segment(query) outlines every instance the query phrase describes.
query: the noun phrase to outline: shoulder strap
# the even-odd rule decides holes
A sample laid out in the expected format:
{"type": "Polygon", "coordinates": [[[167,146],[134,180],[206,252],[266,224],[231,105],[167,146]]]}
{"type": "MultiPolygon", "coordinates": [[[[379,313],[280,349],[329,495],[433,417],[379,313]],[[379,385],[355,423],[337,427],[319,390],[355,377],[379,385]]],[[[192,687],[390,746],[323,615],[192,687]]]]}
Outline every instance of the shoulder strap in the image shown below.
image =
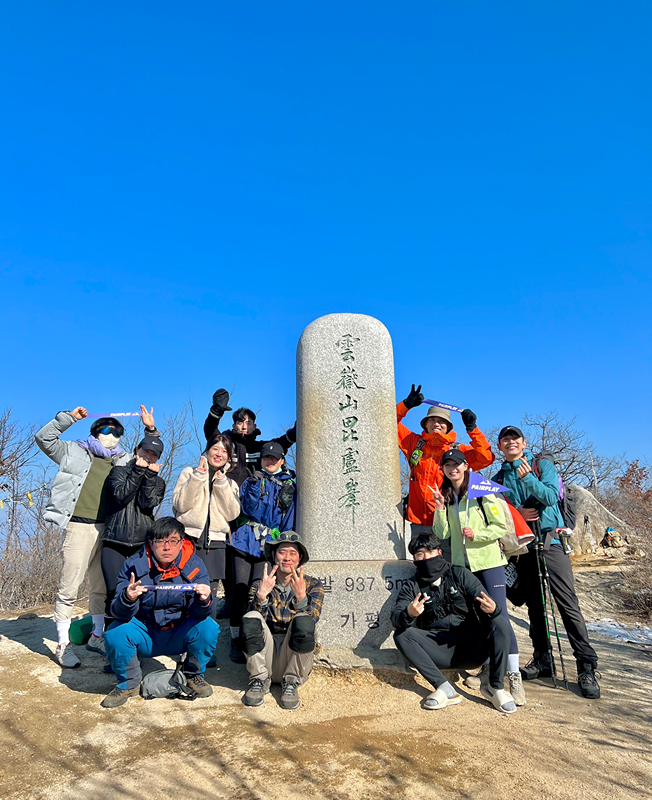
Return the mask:
{"type": "Polygon", "coordinates": [[[483,505],[484,498],[481,496],[477,497],[478,505],[483,516],[485,521],[485,523],[488,527],[489,524],[486,512],[483,505]]]}

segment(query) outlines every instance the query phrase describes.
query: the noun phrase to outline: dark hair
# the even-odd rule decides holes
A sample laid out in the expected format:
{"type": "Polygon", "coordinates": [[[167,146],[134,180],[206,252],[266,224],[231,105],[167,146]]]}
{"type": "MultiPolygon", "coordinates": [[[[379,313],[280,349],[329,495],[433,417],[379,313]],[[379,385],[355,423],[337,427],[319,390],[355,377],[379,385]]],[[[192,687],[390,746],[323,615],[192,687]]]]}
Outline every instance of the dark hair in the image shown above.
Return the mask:
{"type": "Polygon", "coordinates": [[[232,418],[234,423],[242,422],[245,417],[249,417],[255,424],[256,418],[256,414],[248,408],[244,407],[240,407],[233,413],[232,418]]]}
{"type": "Polygon", "coordinates": [[[163,540],[176,533],[183,539],[185,538],[185,527],[182,523],[172,516],[162,517],[156,520],[148,532],[148,541],[158,541],[163,540]]]}
{"type": "MultiPolygon", "coordinates": [[[[448,477],[444,474],[441,490],[446,505],[452,505],[455,501],[455,491],[452,483],[448,477]]],[[[469,480],[470,470],[466,469],[462,483],[459,490],[458,499],[463,497],[467,494],[469,480]]]]}
{"type": "Polygon", "coordinates": [[[408,545],[408,549],[411,555],[414,556],[418,550],[423,549],[430,551],[441,549],[442,545],[440,539],[433,533],[423,533],[419,534],[410,541],[408,545]]]}
{"type": "Polygon", "coordinates": [[[207,441],[206,447],[204,452],[206,453],[216,444],[221,443],[227,451],[228,461],[232,468],[234,466],[233,449],[233,442],[229,437],[217,431],[211,435],[207,441]]]}

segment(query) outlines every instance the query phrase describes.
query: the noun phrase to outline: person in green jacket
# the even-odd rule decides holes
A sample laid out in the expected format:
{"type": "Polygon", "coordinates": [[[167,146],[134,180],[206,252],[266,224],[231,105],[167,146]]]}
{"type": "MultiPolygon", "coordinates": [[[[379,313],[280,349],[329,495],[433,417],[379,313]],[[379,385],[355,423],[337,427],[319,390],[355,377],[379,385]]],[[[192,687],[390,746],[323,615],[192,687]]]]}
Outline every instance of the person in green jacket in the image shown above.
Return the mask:
{"type": "MultiPolygon", "coordinates": [[[[455,449],[442,454],[441,464],[444,475],[441,492],[433,488],[435,507],[433,530],[441,540],[451,538],[451,560],[453,564],[467,568],[480,580],[489,596],[501,607],[503,615],[510,624],[510,644],[508,666],[509,690],[518,706],[527,704],[519,668],[519,655],[517,642],[507,611],[505,573],[506,560],[499,539],[507,533],[507,524],[503,507],[492,494],[469,500],[467,513],[466,495],[468,487],[470,471],[464,453],[455,449]]],[[[486,662],[478,676],[467,676],[464,683],[471,688],[477,689],[488,680],[490,666],[486,662]]]]}

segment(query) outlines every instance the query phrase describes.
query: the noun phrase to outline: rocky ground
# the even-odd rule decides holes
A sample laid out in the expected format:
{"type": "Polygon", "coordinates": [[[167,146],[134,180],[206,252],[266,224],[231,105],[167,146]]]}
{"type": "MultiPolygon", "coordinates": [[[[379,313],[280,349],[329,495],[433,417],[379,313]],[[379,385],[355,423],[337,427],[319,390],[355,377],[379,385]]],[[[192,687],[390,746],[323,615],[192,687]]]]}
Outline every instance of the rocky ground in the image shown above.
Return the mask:
{"type": "MultiPolygon", "coordinates": [[[[527,705],[509,718],[499,714],[478,694],[458,685],[466,701],[441,712],[423,711],[419,704],[430,690],[412,677],[395,673],[316,671],[301,692],[303,706],[294,713],[280,710],[276,688],[261,709],[248,709],[240,702],[246,679],[245,669],[227,660],[228,630],[220,637],[221,667],[206,674],[215,691],[213,697],[195,702],[133,699],[119,709],[107,711],[98,703],[114,684],[112,676],[102,674],[102,657],[77,648],[83,667],[62,672],[52,659],[55,630],[46,607],[30,619],[8,617],[0,621],[0,796],[6,800],[158,798],[287,798],[432,798],[636,798],[652,796],[652,654],[645,648],[600,637],[594,639],[600,657],[602,700],[591,702],[582,699],[573,680],[569,691],[553,688],[549,680],[527,684],[527,705]]],[[[601,556],[582,559],[575,565],[579,592],[587,618],[632,621],[617,605],[617,586],[623,579],[620,563],[601,556]]],[[[529,654],[526,624],[521,609],[513,617],[523,654],[529,654]]],[[[567,641],[563,639],[573,677],[575,672],[567,641]]],[[[167,659],[144,662],[149,670],[167,659]]]]}

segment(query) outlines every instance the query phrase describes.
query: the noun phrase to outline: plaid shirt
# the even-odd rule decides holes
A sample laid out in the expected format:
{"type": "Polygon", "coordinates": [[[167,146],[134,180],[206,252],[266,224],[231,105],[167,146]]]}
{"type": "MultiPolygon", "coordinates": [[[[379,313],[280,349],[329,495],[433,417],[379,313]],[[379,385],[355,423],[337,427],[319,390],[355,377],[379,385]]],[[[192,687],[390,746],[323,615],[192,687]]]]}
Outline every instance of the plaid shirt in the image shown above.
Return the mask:
{"type": "Polygon", "coordinates": [[[305,575],[307,606],[298,609],[294,607],[295,598],[291,591],[284,593],[276,586],[269,595],[266,603],[262,603],[256,596],[260,581],[255,581],[250,588],[248,611],[256,611],[261,613],[272,633],[285,633],[291,621],[297,613],[305,613],[312,617],[316,623],[319,620],[324,600],[324,589],[320,579],[305,575]]]}

